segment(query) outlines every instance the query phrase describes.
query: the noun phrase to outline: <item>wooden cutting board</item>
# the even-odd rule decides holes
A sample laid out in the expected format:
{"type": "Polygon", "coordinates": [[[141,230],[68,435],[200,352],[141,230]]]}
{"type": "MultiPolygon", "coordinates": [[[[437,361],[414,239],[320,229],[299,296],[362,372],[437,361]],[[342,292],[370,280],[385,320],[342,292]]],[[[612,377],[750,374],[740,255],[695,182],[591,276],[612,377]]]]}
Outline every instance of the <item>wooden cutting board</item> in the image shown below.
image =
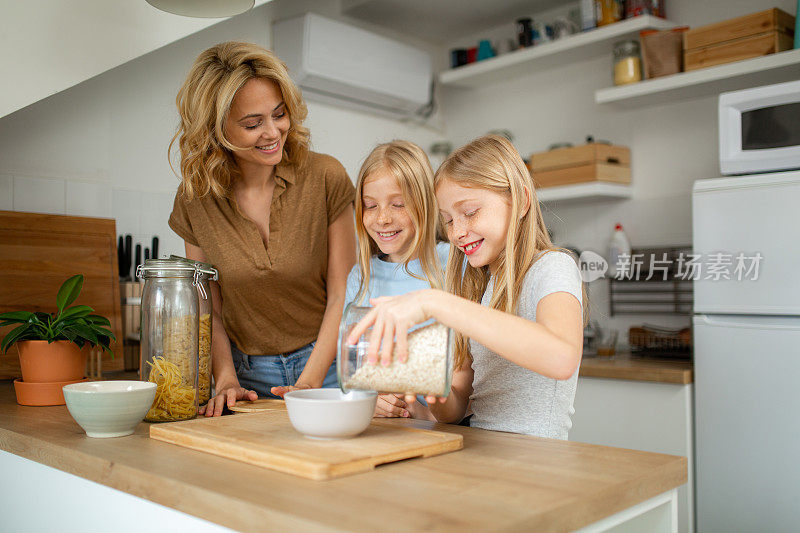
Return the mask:
{"type": "Polygon", "coordinates": [[[269,399],[266,398],[253,401],[237,401],[235,405],[229,410],[236,412],[258,412],[268,410],[285,410],[286,408],[285,401],[278,399],[269,399]]]}
{"type": "Polygon", "coordinates": [[[192,449],[315,480],[324,480],[372,470],[378,465],[418,457],[427,457],[461,449],[463,445],[462,435],[401,426],[396,423],[374,420],[365,432],[355,438],[332,440],[316,440],[305,437],[293,428],[284,409],[266,411],[211,418],[200,418],[189,421],[150,425],[150,438],[184,446],[192,449]]]}

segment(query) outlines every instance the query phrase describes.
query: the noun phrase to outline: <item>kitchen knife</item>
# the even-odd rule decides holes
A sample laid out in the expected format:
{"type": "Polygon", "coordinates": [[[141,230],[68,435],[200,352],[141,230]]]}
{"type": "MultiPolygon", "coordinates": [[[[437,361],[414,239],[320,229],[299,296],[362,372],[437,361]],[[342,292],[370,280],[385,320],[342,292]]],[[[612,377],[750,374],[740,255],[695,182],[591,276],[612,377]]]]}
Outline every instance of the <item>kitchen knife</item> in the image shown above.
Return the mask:
{"type": "Polygon", "coordinates": [[[146,262],[149,258],[150,260],[150,252],[148,248],[144,248],[144,258],[146,262]]]}
{"type": "Polygon", "coordinates": [[[151,256],[153,259],[157,259],[159,257],[158,254],[159,240],[158,236],[154,236],[152,239],[151,252],[151,256]]]}
{"type": "Polygon", "coordinates": [[[125,279],[132,279],[131,274],[131,268],[133,260],[132,254],[133,250],[132,235],[128,234],[125,238],[125,279]]]}
{"type": "Polygon", "coordinates": [[[121,234],[118,239],[117,251],[118,265],[118,271],[120,279],[125,277],[124,270],[124,261],[125,257],[124,250],[124,238],[121,234]]]}
{"type": "Polygon", "coordinates": [[[137,268],[140,263],[141,265],[141,245],[137,243],[135,249],[135,265],[137,268]]]}

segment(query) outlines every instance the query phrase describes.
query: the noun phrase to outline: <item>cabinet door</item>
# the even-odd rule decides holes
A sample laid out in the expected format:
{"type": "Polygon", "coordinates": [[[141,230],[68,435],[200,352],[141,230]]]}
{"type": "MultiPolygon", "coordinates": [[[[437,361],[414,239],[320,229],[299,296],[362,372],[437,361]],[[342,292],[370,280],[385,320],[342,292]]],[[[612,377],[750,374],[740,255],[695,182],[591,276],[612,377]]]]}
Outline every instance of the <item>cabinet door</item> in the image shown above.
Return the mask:
{"type": "Polygon", "coordinates": [[[678,529],[680,533],[690,533],[694,531],[693,488],[693,420],[692,415],[693,385],[685,385],[587,377],[580,377],[578,383],[574,404],[575,412],[572,418],[573,426],[569,433],[569,440],[573,441],[683,456],[688,458],[688,483],[678,488],[678,529]]]}

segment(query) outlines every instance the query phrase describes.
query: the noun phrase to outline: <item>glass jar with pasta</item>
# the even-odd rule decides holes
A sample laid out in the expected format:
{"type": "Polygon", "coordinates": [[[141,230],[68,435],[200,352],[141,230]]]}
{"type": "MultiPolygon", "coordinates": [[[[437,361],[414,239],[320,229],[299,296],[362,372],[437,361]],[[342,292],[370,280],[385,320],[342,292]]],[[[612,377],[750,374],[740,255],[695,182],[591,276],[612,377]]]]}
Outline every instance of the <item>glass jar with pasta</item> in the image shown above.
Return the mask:
{"type": "Polygon", "coordinates": [[[161,422],[191,419],[195,417],[198,409],[199,311],[198,283],[200,275],[197,267],[183,261],[159,259],[151,259],[137,267],[137,276],[145,280],[141,300],[141,335],[140,376],[142,380],[156,383],[157,388],[155,400],[144,419],[149,422],[161,422]]]}
{"type": "Polygon", "coordinates": [[[197,286],[199,307],[198,311],[199,321],[199,364],[198,387],[198,405],[205,405],[211,397],[212,368],[211,357],[212,330],[213,303],[210,288],[210,282],[218,280],[218,273],[212,265],[188,259],[170,254],[170,259],[185,262],[198,268],[199,274],[197,286]]]}

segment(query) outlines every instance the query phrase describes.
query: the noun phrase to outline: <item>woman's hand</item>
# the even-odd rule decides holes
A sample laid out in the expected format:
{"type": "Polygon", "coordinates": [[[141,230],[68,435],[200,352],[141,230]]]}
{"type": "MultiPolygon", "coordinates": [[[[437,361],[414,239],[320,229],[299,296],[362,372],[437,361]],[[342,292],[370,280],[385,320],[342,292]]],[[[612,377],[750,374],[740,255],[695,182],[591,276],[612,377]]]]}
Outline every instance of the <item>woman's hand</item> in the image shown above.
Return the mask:
{"type": "Polygon", "coordinates": [[[280,386],[272,387],[270,390],[271,393],[282,398],[283,398],[286,393],[296,390],[318,388],[311,385],[307,383],[302,383],[299,381],[293,386],[280,386]]]}
{"type": "Polygon", "coordinates": [[[347,342],[352,345],[356,344],[360,336],[372,326],[372,331],[368,334],[369,346],[367,353],[367,360],[369,364],[376,364],[380,357],[380,363],[384,366],[391,365],[394,350],[400,362],[405,362],[408,356],[407,349],[407,334],[410,327],[431,318],[426,305],[435,298],[439,291],[431,289],[425,289],[394,297],[382,297],[369,300],[374,307],[352,330],[348,337],[347,342]]]}
{"type": "Polygon", "coordinates": [[[208,401],[207,405],[199,407],[198,414],[208,417],[221,415],[225,406],[229,408],[233,407],[237,400],[241,400],[254,401],[258,399],[258,394],[254,391],[241,387],[237,381],[236,383],[224,384],[216,388],[217,394],[208,401]]]}

